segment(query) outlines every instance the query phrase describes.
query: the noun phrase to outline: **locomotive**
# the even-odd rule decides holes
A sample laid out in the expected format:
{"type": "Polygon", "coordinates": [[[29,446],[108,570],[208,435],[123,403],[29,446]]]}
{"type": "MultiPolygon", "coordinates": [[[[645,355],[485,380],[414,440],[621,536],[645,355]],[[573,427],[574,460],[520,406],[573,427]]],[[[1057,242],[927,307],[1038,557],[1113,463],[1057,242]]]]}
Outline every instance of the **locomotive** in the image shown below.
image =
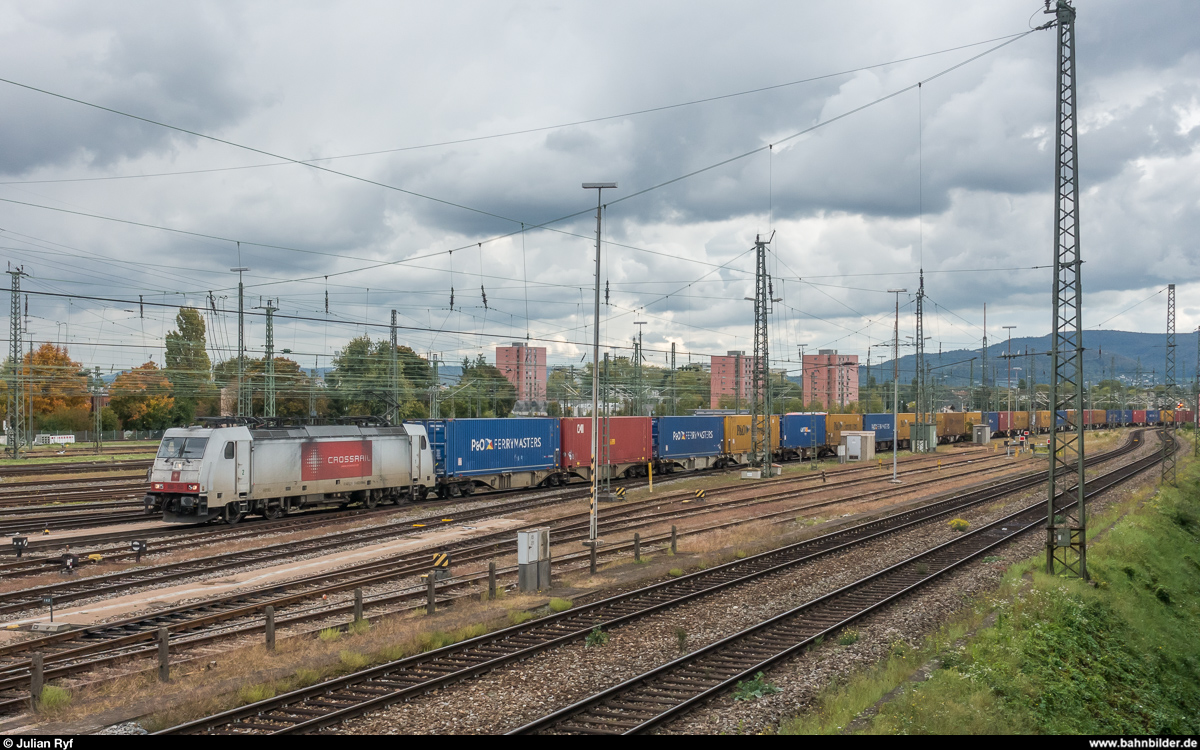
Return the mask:
{"type": "Polygon", "coordinates": [[[252,418],[205,419],[199,425],[167,430],[149,473],[150,489],[144,500],[147,513],[162,512],[165,522],[200,523],[219,519],[233,525],[251,514],[274,520],[294,511],[332,505],[344,507],[354,503],[371,509],[381,502],[421,501],[435,484],[434,463],[425,428],[418,424],[391,426],[376,420],[364,419],[342,424],[286,426],[252,418]]]}

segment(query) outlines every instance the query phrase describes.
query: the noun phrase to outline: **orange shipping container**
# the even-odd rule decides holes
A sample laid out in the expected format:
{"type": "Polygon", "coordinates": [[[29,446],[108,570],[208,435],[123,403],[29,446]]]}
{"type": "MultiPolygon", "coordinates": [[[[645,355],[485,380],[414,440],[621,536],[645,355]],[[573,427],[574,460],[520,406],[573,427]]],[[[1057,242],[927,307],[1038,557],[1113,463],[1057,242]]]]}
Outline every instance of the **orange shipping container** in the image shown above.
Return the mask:
{"type": "Polygon", "coordinates": [[[1013,429],[1022,431],[1030,429],[1030,420],[1028,412],[1013,412],[1011,417],[1013,429]]]}
{"type": "Polygon", "coordinates": [[[859,414],[828,414],[826,418],[826,443],[830,446],[840,445],[841,431],[863,431],[863,416],[859,414]]]}
{"type": "Polygon", "coordinates": [[[1036,428],[1039,430],[1049,430],[1051,426],[1051,414],[1049,410],[1040,410],[1035,412],[1036,420],[1036,428]]]}
{"type": "Polygon", "coordinates": [[[944,412],[936,414],[937,436],[941,442],[954,442],[965,437],[969,437],[966,425],[967,419],[966,413],[958,412],[944,412]]]}
{"type": "MultiPolygon", "coordinates": [[[[748,415],[741,415],[737,416],[725,416],[724,421],[724,452],[730,455],[750,453],[753,445],[752,424],[752,417],[748,415]]],[[[778,449],[780,437],[779,415],[772,415],[770,424],[771,436],[771,446],[773,451],[778,449]]]]}

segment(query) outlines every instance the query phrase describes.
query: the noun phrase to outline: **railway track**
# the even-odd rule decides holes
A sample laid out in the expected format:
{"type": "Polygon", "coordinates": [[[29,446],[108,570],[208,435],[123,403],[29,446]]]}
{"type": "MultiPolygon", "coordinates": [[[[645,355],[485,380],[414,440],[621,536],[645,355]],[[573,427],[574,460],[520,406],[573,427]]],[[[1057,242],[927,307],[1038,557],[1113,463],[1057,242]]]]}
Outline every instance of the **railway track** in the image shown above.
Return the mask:
{"type": "Polygon", "coordinates": [[[147,470],[153,463],[153,459],[131,459],[127,460],[97,461],[91,462],[62,462],[38,464],[3,466],[0,470],[0,477],[5,478],[23,476],[33,476],[51,474],[68,474],[97,472],[147,470]]]}
{"type": "MultiPolygon", "coordinates": [[[[260,610],[269,604],[275,608],[278,626],[323,619],[352,605],[332,605],[326,602],[304,603],[328,594],[397,581],[428,570],[428,550],[366,563],[300,581],[206,600],[200,604],[183,606],[0,648],[0,692],[0,709],[11,708],[25,699],[18,693],[27,680],[28,660],[19,654],[37,651],[46,656],[47,678],[63,676],[155,651],[157,646],[146,645],[163,625],[172,632],[171,644],[192,646],[221,638],[263,630],[260,610]]],[[[605,534],[642,527],[684,512],[694,516],[726,509],[727,505],[695,506],[659,512],[663,498],[649,498],[611,512],[601,526],[605,534]]],[[[446,546],[441,551],[452,551],[457,564],[487,561],[516,550],[511,530],[446,546]]],[[[553,524],[555,539],[559,544],[587,538],[587,514],[576,514],[553,524]]],[[[440,588],[439,597],[445,600],[478,595],[474,586],[484,575],[478,574],[452,580],[440,588]]],[[[425,589],[410,589],[371,597],[364,603],[369,609],[424,599],[425,589]]],[[[773,502],[785,496],[826,489],[824,485],[742,501],[746,505],[773,502]]],[[[688,530],[685,534],[701,534],[754,520],[741,518],[688,530]]],[[[586,563],[587,552],[556,556],[559,564],[586,563]]],[[[605,555],[617,554],[633,546],[633,540],[605,547],[605,555]]],[[[669,533],[645,538],[646,549],[657,543],[669,543],[669,533]]],[[[805,506],[769,513],[761,518],[793,516],[805,506]]],[[[913,483],[903,488],[889,487],[878,494],[912,491],[913,483]]],[[[847,497],[809,504],[818,506],[847,501],[847,497]]],[[[856,484],[861,480],[841,482],[841,486],[856,484]]],[[[977,459],[961,463],[979,463],[977,459]]]]}
{"type": "MultiPolygon", "coordinates": [[[[1023,477],[862,524],[776,550],[695,573],[448,646],[165,730],[159,734],[297,734],[317,731],[353,717],[505,665],[586,636],[595,626],[612,627],[630,622],[666,608],[736,586],[853,546],[996,499],[1044,481],[1045,471],[1034,477],[1023,477]]],[[[1125,447],[1088,459],[1091,464],[1129,454],[1141,444],[1140,432],[1125,447]]]]}
{"type": "MultiPolygon", "coordinates": [[[[833,634],[861,618],[901,599],[991,550],[1033,530],[1044,528],[1046,520],[1045,503],[1038,502],[949,542],[940,545],[661,666],[527,724],[509,733],[636,734],[648,732],[696,707],[724,691],[833,634]]],[[[1086,482],[1085,501],[1156,465],[1162,457],[1151,455],[1086,482]]],[[[1056,502],[1056,513],[1073,506],[1076,502],[1056,502]]]]}

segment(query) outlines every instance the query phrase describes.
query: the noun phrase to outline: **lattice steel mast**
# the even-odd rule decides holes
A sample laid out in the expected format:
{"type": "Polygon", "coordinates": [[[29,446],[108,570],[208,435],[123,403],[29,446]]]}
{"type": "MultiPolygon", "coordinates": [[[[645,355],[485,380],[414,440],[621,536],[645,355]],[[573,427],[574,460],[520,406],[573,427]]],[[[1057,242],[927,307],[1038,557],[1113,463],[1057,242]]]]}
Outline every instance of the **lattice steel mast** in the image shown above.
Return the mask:
{"type": "Polygon", "coordinates": [[[1087,580],[1086,555],[1086,510],[1084,502],[1084,420],[1079,419],[1084,405],[1083,394],[1082,289],[1079,230],[1075,42],[1076,10],[1065,0],[1057,0],[1056,7],[1045,11],[1056,15],[1053,24],[1058,30],[1057,56],[1056,200],[1050,395],[1051,417],[1047,535],[1047,573],[1054,574],[1060,568],[1087,580]],[[1065,430],[1059,433],[1056,425],[1058,413],[1063,415],[1065,430]]]}
{"type": "MultiPolygon", "coordinates": [[[[1175,284],[1169,284],[1167,300],[1167,333],[1165,363],[1165,390],[1160,408],[1175,410],[1178,406],[1176,375],[1175,294],[1175,284]]],[[[1176,420],[1172,418],[1170,430],[1163,443],[1161,483],[1177,485],[1176,456],[1176,420]]]]}
{"type": "MultiPolygon", "coordinates": [[[[266,315],[265,354],[265,372],[264,405],[263,417],[276,417],[275,364],[273,326],[273,313],[279,309],[269,299],[266,304],[258,308],[264,310],[266,315]]],[[[247,406],[251,405],[251,400],[247,398],[247,406]]]]}
{"type": "Polygon", "coordinates": [[[389,385],[390,400],[387,405],[386,418],[390,424],[397,424],[399,420],[399,398],[400,400],[397,324],[397,310],[393,309],[391,313],[390,326],[390,340],[389,385]]]}
{"type": "Polygon", "coordinates": [[[236,416],[249,416],[250,404],[248,385],[246,381],[245,360],[244,317],[244,288],[242,274],[251,269],[244,267],[238,267],[230,269],[239,274],[238,291],[238,339],[237,362],[237,409],[236,416]]]}
{"type": "Polygon", "coordinates": [[[762,466],[764,478],[770,476],[772,462],[771,447],[771,407],[768,320],[772,301],[770,280],[767,272],[766,255],[767,246],[773,238],[774,231],[771,236],[764,240],[760,235],[756,235],[756,287],[754,299],[754,348],[752,364],[751,423],[752,446],[750,460],[752,465],[762,466]]]}
{"type": "Polygon", "coordinates": [[[23,357],[21,350],[22,330],[20,295],[20,278],[25,275],[22,268],[6,271],[12,278],[11,286],[10,359],[12,369],[10,374],[7,410],[7,428],[6,432],[8,451],[13,458],[21,458],[21,448],[27,438],[25,427],[27,416],[26,404],[24,396],[23,357]]]}

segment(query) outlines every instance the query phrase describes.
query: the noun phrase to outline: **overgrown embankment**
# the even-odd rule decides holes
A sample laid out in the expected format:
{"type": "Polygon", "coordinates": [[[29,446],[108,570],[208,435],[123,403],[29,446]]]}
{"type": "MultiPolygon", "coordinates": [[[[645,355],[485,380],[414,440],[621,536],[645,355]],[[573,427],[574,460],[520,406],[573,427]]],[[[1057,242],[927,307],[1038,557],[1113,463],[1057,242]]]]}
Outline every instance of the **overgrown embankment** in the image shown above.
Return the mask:
{"type": "Polygon", "coordinates": [[[872,733],[1082,733],[1123,734],[1200,733],[1200,465],[1180,473],[1180,488],[1138,493],[1146,502],[1139,505],[1136,498],[1111,509],[1089,526],[1100,529],[1117,522],[1089,546],[1089,566],[1095,587],[1074,579],[1043,575],[1044,557],[1013,567],[1002,588],[980,607],[994,612],[995,621],[957,648],[948,647],[945,632],[917,652],[900,654],[847,684],[826,691],[818,708],[779,727],[782,732],[835,732],[847,727],[872,733]],[[925,682],[912,681],[884,700],[870,721],[849,722],[932,656],[937,667],[925,682]]]}

